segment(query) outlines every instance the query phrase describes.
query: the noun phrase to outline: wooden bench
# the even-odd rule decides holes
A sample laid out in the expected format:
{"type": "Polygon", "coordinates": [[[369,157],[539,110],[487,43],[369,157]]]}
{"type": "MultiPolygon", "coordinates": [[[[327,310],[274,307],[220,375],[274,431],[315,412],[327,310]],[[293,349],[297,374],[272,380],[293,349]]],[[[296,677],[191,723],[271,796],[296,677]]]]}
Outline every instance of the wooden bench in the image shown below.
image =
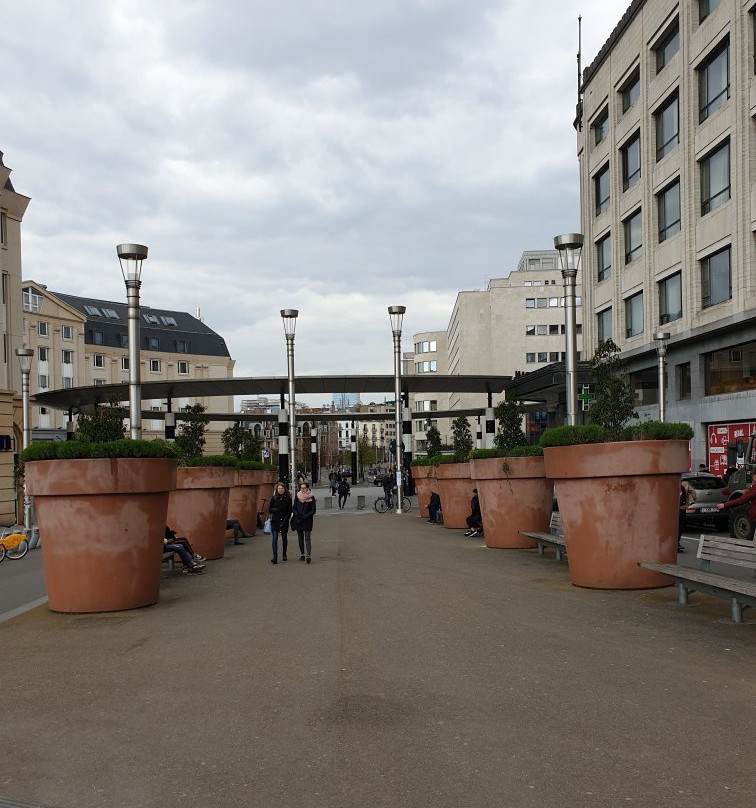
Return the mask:
{"type": "Polygon", "coordinates": [[[547,546],[554,548],[557,562],[566,559],[566,547],[564,537],[561,526],[561,517],[559,511],[554,511],[551,516],[549,528],[549,533],[539,533],[535,532],[519,531],[522,535],[535,539],[538,543],[538,554],[544,556],[544,551],[547,546]]]}
{"type": "Polygon", "coordinates": [[[750,541],[714,536],[706,536],[702,534],[699,541],[697,556],[700,562],[700,568],[696,569],[674,564],[664,564],[645,562],[638,562],[640,567],[661,573],[675,579],[678,590],[678,600],[681,605],[688,605],[688,592],[699,591],[730,600],[732,622],[743,623],[743,611],[756,604],[756,580],[752,581],[734,578],[709,571],[711,561],[756,570],[756,543],[750,541]]]}

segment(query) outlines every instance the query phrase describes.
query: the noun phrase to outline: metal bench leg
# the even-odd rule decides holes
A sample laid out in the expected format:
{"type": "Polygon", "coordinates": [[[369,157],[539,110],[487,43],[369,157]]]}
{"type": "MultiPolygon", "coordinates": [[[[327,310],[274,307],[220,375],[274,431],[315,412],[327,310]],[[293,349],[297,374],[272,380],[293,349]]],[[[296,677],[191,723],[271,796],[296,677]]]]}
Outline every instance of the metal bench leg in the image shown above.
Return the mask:
{"type": "Polygon", "coordinates": [[[555,550],[556,560],[560,563],[563,559],[563,553],[561,548],[557,546],[555,546],[555,550]]]}
{"type": "Polygon", "coordinates": [[[538,545],[538,554],[539,556],[543,556],[545,555],[544,551],[544,547],[543,543],[539,542],[538,545]]]}
{"type": "Polygon", "coordinates": [[[678,583],[678,601],[680,605],[688,605],[688,590],[682,583],[678,583]]]}
{"type": "Polygon", "coordinates": [[[743,623],[742,610],[742,606],[734,596],[731,600],[731,617],[734,623],[743,623]]]}

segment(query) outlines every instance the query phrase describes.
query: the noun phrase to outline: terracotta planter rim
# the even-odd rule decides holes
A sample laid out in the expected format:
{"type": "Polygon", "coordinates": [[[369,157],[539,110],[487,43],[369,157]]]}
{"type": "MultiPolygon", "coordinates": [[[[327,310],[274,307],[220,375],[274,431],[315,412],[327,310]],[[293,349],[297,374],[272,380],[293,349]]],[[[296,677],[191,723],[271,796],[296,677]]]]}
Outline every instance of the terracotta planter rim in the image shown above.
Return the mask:
{"type": "Polygon", "coordinates": [[[645,441],[625,441],[575,445],[544,448],[545,474],[552,479],[564,479],[614,477],[662,474],[680,474],[688,469],[689,442],[685,440],[649,440],[645,441]],[[634,455],[632,462],[628,462],[629,455],[634,455]]]}
{"type": "Polygon", "coordinates": [[[200,466],[198,467],[181,467],[177,468],[176,485],[177,490],[188,488],[219,488],[232,487],[235,481],[236,469],[229,467],[200,466]]]}
{"type": "Polygon", "coordinates": [[[545,469],[544,458],[539,456],[530,457],[509,457],[477,458],[471,459],[471,477],[477,481],[489,479],[518,479],[537,478],[545,476],[545,469]],[[505,463],[509,468],[508,472],[503,470],[505,463]]]}

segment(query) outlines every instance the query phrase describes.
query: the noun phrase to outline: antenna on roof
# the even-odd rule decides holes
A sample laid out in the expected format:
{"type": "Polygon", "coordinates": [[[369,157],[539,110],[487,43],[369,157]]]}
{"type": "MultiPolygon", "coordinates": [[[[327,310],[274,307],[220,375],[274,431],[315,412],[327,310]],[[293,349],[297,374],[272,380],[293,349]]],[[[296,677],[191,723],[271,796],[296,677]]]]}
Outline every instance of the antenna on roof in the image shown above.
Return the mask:
{"type": "Polygon", "coordinates": [[[199,305],[196,309],[196,317],[200,322],[204,322],[201,315],[201,311],[199,305]]]}
{"type": "Polygon", "coordinates": [[[578,16],[578,41],[577,64],[577,93],[576,116],[574,126],[578,131],[582,131],[583,106],[582,97],[582,16],[578,16]]]}

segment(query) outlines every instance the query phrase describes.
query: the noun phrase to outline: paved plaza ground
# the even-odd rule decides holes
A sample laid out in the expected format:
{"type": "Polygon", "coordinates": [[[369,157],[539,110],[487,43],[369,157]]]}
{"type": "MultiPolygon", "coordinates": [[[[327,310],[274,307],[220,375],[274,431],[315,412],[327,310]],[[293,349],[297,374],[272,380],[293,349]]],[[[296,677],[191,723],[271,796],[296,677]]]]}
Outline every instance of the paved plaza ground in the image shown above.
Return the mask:
{"type": "Polygon", "coordinates": [[[728,602],[694,594],[695,607],[678,607],[674,588],[641,592],[590,591],[571,587],[566,566],[530,551],[490,550],[461,533],[425,523],[414,512],[401,516],[354,510],[355,496],[347,512],[324,511],[315,518],[312,565],[300,563],[294,546],[286,564],[271,565],[268,537],[259,533],[196,576],[164,572],[159,604],[148,609],[105,615],[55,615],[43,605],[0,624],[1,742],[4,753],[0,798],[65,808],[224,808],[228,806],[420,806],[536,808],[619,805],[752,808],[756,801],[756,625],[730,625],[728,602]]]}

